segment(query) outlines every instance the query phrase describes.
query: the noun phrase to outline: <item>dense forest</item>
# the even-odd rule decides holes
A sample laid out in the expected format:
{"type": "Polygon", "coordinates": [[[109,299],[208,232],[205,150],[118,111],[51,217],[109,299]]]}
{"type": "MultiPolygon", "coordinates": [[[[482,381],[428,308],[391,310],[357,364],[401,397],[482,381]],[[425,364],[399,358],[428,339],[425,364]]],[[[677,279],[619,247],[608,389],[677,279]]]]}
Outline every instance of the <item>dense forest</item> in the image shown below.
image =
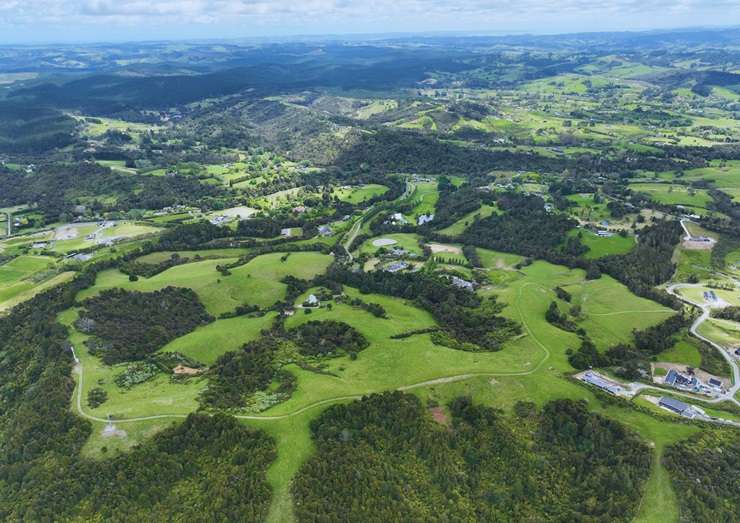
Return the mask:
{"type": "Polygon", "coordinates": [[[250,394],[264,389],[271,383],[277,372],[274,361],[279,345],[279,341],[269,335],[245,344],[239,351],[229,351],[219,357],[208,373],[209,381],[208,388],[202,392],[200,400],[203,406],[209,408],[234,408],[244,406],[246,397],[250,394]]]}
{"type": "Polygon", "coordinates": [[[148,521],[201,520],[206,512],[209,521],[264,520],[272,496],[265,478],[265,471],[275,457],[275,444],[263,433],[248,429],[232,418],[223,415],[209,416],[192,414],[184,422],[162,432],[131,451],[100,461],[75,458],[56,461],[49,457],[48,465],[29,469],[5,469],[1,492],[0,516],[7,520],[47,521],[71,518],[82,520],[148,521]]]}
{"type": "Polygon", "coordinates": [[[99,520],[130,520],[171,521],[173,517],[185,520],[199,520],[207,513],[212,521],[263,520],[271,499],[264,473],[276,454],[273,442],[262,433],[247,429],[231,418],[192,415],[181,425],[167,430],[128,453],[103,461],[93,461],[80,457],[80,451],[91,432],[90,423],[75,415],[69,407],[74,384],[72,377],[72,356],[67,348],[67,330],[55,321],[58,312],[73,306],[76,293],[94,282],[94,273],[86,272],[70,283],[54,288],[15,308],[10,315],[0,318],[0,398],[0,518],[6,521],[99,520]]]}
{"type": "Polygon", "coordinates": [[[575,264],[574,259],[588,250],[575,238],[567,238],[567,233],[578,224],[566,215],[548,213],[543,199],[537,196],[514,193],[505,193],[497,198],[498,207],[505,212],[501,214],[494,214],[486,218],[475,221],[462,237],[463,242],[486,248],[542,258],[558,263],[575,264]]]}
{"type": "Polygon", "coordinates": [[[598,261],[600,269],[626,285],[633,292],[639,296],[649,298],[664,304],[677,308],[679,304],[676,298],[655,290],[654,286],[664,283],[672,277],[676,267],[673,261],[673,252],[682,235],[682,229],[678,221],[661,221],[641,230],[635,247],[626,254],[608,256],[598,261]]]}
{"type": "Polygon", "coordinates": [[[108,364],[142,359],[165,345],[170,341],[190,332],[199,326],[214,320],[206,311],[195,292],[187,288],[166,287],[162,290],[146,293],[114,289],[104,291],[98,295],[87,299],[81,304],[84,308],[76,322],[76,328],[90,336],[86,343],[92,354],[98,355],[108,364]]]}
{"type": "Polygon", "coordinates": [[[348,354],[352,357],[356,357],[357,353],[368,347],[369,343],[362,334],[351,326],[343,322],[330,320],[326,321],[311,321],[301,325],[293,330],[291,334],[302,354],[310,356],[320,356],[340,354],[348,354]]]}
{"type": "Polygon", "coordinates": [[[78,202],[84,201],[87,208],[93,212],[138,209],[158,209],[179,204],[202,205],[208,209],[210,199],[217,196],[223,199],[226,195],[221,187],[199,183],[197,178],[178,175],[172,176],[123,175],[95,163],[85,162],[76,162],[71,164],[56,163],[39,166],[35,172],[27,174],[15,171],[0,171],[0,185],[4,188],[0,195],[0,207],[24,204],[33,204],[46,215],[48,221],[71,221],[78,202]]]}
{"type": "Polygon", "coordinates": [[[688,439],[674,444],[665,449],[663,463],[669,471],[679,504],[681,522],[736,522],[740,513],[740,436],[740,432],[732,429],[703,431],[688,439]]]}
{"type": "Polygon", "coordinates": [[[348,405],[332,406],[311,423],[311,432],[318,451],[301,468],[293,486],[298,521],[614,521],[630,521],[636,512],[641,490],[650,467],[650,449],[634,435],[615,423],[587,411],[584,404],[568,401],[551,402],[540,413],[534,408],[521,409],[522,415],[512,420],[494,409],[472,404],[468,398],[458,398],[449,407],[449,419],[436,424],[418,398],[397,392],[371,396],[348,405]]]}
{"type": "Polygon", "coordinates": [[[48,107],[23,103],[14,103],[4,101],[0,103],[0,153],[32,153],[45,152],[55,148],[62,148],[75,142],[76,126],[75,120],[59,111],[48,107]]]}

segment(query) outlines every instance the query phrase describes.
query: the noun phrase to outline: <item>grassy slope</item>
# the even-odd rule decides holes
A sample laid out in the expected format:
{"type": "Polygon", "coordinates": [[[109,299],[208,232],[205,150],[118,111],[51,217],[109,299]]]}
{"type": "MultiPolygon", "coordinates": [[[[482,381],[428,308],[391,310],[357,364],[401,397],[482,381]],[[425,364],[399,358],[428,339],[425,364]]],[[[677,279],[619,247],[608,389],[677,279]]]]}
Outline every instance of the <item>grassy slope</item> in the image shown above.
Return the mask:
{"type": "Polygon", "coordinates": [[[355,204],[361,203],[373,197],[381,195],[388,191],[388,187],[378,184],[369,184],[358,187],[354,187],[349,189],[339,188],[333,189],[332,196],[337,197],[339,200],[355,204]]]}
{"type": "Polygon", "coordinates": [[[200,327],[194,331],[171,342],[162,348],[161,352],[179,352],[198,361],[207,365],[212,365],[218,357],[226,352],[236,350],[246,343],[259,337],[261,330],[269,328],[275,316],[274,312],[264,316],[255,318],[242,316],[233,318],[218,320],[205,326],[200,327]]]}
{"type": "MultiPolygon", "coordinates": [[[[268,473],[274,492],[270,521],[289,521],[293,517],[289,490],[290,480],[313,449],[307,425],[326,405],[311,406],[322,400],[346,401],[358,395],[411,385],[428,380],[436,381],[409,389],[423,396],[446,400],[462,393],[471,393],[477,400],[505,408],[520,400],[531,400],[541,404],[558,397],[585,398],[597,410],[631,425],[645,437],[662,445],[694,429],[670,425],[625,408],[600,406],[589,390],[562,378],[571,370],[565,352],[566,348],[576,346],[578,337],[554,327],[544,320],[545,309],[554,296],[553,286],[564,285],[581,304],[587,317],[583,324],[591,336],[603,345],[627,337],[635,323],[653,324],[665,314],[637,313],[633,310],[661,310],[660,306],[632,296],[620,284],[606,277],[591,283],[584,283],[583,272],[537,262],[521,270],[521,276],[496,293],[508,304],[503,314],[523,322],[526,335],[508,343],[502,352],[476,354],[452,350],[432,344],[427,334],[399,340],[389,339],[392,334],[435,324],[429,314],[401,300],[379,295],[362,295],[363,301],[380,303],[388,311],[389,319],[377,318],[362,310],[336,303],[332,310],[322,309],[309,315],[300,313],[288,319],[286,327],[291,328],[310,320],[335,319],[347,322],[363,333],[372,344],[353,361],[345,357],[329,360],[326,368],[337,376],[313,373],[290,365],[289,370],[297,376],[298,388],[291,400],[271,408],[267,415],[291,414],[305,407],[310,409],[281,420],[250,420],[245,423],[266,429],[278,442],[278,458],[268,473]],[[477,373],[490,374],[449,383],[438,379],[448,376],[477,373]]],[[[152,399],[163,386],[178,387],[154,381],[151,386],[121,394],[98,409],[100,415],[108,412],[132,414],[132,408],[145,414],[164,407],[152,399]]],[[[644,507],[660,507],[660,513],[671,513],[670,485],[662,479],[658,463],[646,495],[644,507]]],[[[201,388],[197,381],[191,386],[183,386],[185,393],[179,396],[167,395],[167,411],[185,412],[194,405],[195,393],[201,388]]],[[[507,270],[521,258],[516,256],[480,250],[484,263],[492,270],[507,270]]],[[[86,370],[85,389],[96,382],[95,370],[87,374],[96,361],[81,351],[86,370]]],[[[87,446],[93,454],[101,448],[101,439],[94,437],[87,446]]],[[[98,284],[120,281],[115,274],[103,274],[98,284]]],[[[67,324],[73,319],[74,311],[68,311],[63,318],[67,324]]],[[[132,428],[131,437],[143,437],[147,432],[138,432],[132,428]]],[[[160,424],[150,424],[150,432],[160,428],[160,424]]],[[[351,295],[359,295],[356,290],[346,289],[351,295]]],[[[272,267],[281,262],[272,259],[272,267]]]]}
{"type": "Polygon", "coordinates": [[[623,237],[617,234],[610,237],[601,237],[589,231],[584,230],[582,235],[581,242],[589,249],[585,256],[588,259],[595,259],[614,254],[623,254],[630,251],[635,246],[635,240],[632,236],[623,237]]]}
{"type": "Polygon", "coordinates": [[[266,307],[283,298],[286,287],[280,280],[290,274],[303,279],[310,278],[323,272],[331,262],[332,257],[314,252],[291,253],[285,262],[280,261],[282,253],[273,253],[257,257],[245,265],[235,268],[230,276],[223,276],[216,270],[216,266],[235,261],[235,259],[224,259],[208,260],[176,266],[147,279],[140,279],[136,282],[130,282],[127,276],[117,270],[110,270],[100,273],[95,286],[81,293],[80,299],[99,293],[103,289],[117,287],[141,291],[152,291],[171,285],[191,288],[197,293],[207,309],[211,314],[216,315],[234,310],[236,306],[245,303],[266,307]]]}
{"type": "Polygon", "coordinates": [[[392,245],[384,246],[384,248],[388,251],[394,248],[402,248],[410,252],[415,253],[420,256],[424,253],[417,243],[421,236],[411,233],[393,233],[371,238],[364,242],[360,247],[359,253],[364,253],[373,254],[381,248],[373,245],[373,241],[383,238],[395,240],[397,243],[392,245]]]}
{"type": "Polygon", "coordinates": [[[648,194],[652,199],[660,203],[674,205],[683,205],[702,208],[706,208],[712,200],[705,189],[695,189],[695,194],[689,194],[688,187],[681,185],[651,183],[636,183],[629,186],[631,190],[648,194]]]}
{"type": "Polygon", "coordinates": [[[438,231],[439,234],[450,236],[456,236],[462,234],[474,221],[476,216],[478,216],[482,219],[491,216],[496,211],[496,207],[491,205],[483,205],[482,207],[467,214],[451,225],[438,231]]]}

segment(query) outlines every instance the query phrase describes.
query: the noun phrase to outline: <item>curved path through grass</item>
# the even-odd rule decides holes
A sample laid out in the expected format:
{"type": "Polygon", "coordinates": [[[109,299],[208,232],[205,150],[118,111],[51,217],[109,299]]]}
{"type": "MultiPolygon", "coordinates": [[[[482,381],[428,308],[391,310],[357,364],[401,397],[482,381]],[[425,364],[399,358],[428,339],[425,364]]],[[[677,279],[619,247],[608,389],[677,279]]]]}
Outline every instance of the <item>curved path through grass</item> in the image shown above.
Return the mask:
{"type": "MultiPolygon", "coordinates": [[[[447,376],[443,376],[419,382],[395,387],[400,391],[406,391],[429,386],[466,380],[477,377],[489,377],[523,376],[532,374],[538,371],[545,362],[550,358],[551,354],[547,348],[537,337],[527,322],[520,306],[523,290],[530,286],[543,286],[538,283],[533,282],[520,286],[514,305],[528,334],[545,353],[544,357],[532,368],[525,371],[499,372],[470,372],[447,376]]],[[[76,407],[80,416],[93,421],[102,422],[128,423],[170,418],[177,419],[187,418],[187,414],[162,414],[138,417],[115,419],[111,420],[92,415],[84,411],[82,404],[82,396],[84,373],[84,367],[80,361],[74,366],[79,378],[76,389],[76,407]]],[[[384,392],[381,390],[360,394],[336,396],[317,401],[285,414],[269,416],[255,415],[234,415],[235,418],[245,420],[282,420],[299,415],[309,410],[332,403],[359,399],[368,394],[384,392]]]]}

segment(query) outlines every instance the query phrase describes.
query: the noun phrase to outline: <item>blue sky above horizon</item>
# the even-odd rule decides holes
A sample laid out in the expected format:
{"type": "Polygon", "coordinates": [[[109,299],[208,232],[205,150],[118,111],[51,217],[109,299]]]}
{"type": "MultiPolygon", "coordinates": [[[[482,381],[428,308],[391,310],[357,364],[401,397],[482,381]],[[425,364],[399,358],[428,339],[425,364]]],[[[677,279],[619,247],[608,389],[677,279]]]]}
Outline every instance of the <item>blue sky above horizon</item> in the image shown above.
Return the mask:
{"type": "Polygon", "coordinates": [[[595,31],[634,31],[683,27],[740,25],[740,0],[0,0],[0,44],[27,43],[121,41],[209,38],[238,38],[329,34],[462,31],[481,34],[590,32],[595,31]]]}

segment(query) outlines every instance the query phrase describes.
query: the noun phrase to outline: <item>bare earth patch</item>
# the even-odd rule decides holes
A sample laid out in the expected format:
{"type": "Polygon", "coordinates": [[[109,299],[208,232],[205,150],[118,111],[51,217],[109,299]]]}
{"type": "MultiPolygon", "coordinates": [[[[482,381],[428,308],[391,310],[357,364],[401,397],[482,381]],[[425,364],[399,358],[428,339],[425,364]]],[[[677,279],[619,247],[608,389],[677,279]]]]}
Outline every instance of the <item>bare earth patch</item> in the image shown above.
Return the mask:
{"type": "MultiPolygon", "coordinates": [[[[658,362],[654,363],[651,363],[651,368],[653,375],[653,382],[655,383],[662,384],[666,376],[659,376],[655,375],[655,369],[660,368],[665,369],[666,373],[672,369],[683,374],[688,374],[688,366],[681,364],[662,362],[658,362]]],[[[731,384],[729,379],[714,375],[698,368],[694,368],[693,372],[696,377],[704,383],[708,382],[709,378],[713,378],[721,381],[724,388],[728,388],[731,384]]]]}
{"type": "Polygon", "coordinates": [[[193,368],[182,365],[178,365],[173,369],[173,373],[177,375],[196,375],[200,373],[202,369],[193,368]]]}
{"type": "Polygon", "coordinates": [[[442,244],[436,243],[427,244],[433,253],[445,253],[458,254],[462,254],[462,250],[458,247],[453,245],[442,244]]]}
{"type": "Polygon", "coordinates": [[[713,240],[709,241],[684,240],[682,243],[682,247],[687,250],[712,250],[716,243],[717,242],[713,240]]]}
{"type": "Polygon", "coordinates": [[[67,225],[66,226],[62,226],[56,229],[54,240],[69,240],[77,238],[79,234],[78,227],[67,225]]]}
{"type": "Polygon", "coordinates": [[[119,429],[113,424],[109,423],[105,427],[102,432],[102,436],[105,438],[113,438],[111,437],[124,438],[128,436],[125,430],[119,429]]]}
{"type": "Polygon", "coordinates": [[[442,407],[434,407],[429,409],[433,419],[437,423],[446,427],[449,427],[450,421],[448,416],[442,407]]]}

